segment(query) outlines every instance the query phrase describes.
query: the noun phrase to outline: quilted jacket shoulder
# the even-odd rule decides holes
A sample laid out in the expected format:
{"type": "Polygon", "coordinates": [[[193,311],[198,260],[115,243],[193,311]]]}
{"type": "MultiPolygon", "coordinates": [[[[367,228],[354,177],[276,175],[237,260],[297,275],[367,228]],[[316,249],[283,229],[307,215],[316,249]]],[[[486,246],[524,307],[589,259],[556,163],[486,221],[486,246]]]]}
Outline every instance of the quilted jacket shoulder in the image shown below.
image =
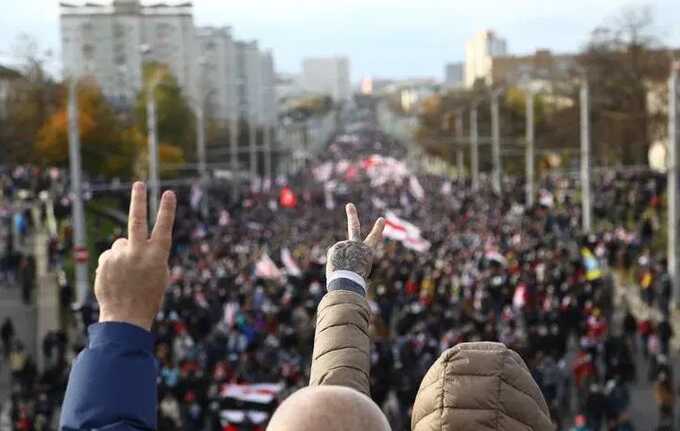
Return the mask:
{"type": "Polygon", "coordinates": [[[422,382],[413,408],[412,427],[413,431],[549,431],[554,429],[545,400],[524,362],[517,353],[498,343],[481,342],[477,343],[462,343],[444,352],[429,370],[422,382]]]}

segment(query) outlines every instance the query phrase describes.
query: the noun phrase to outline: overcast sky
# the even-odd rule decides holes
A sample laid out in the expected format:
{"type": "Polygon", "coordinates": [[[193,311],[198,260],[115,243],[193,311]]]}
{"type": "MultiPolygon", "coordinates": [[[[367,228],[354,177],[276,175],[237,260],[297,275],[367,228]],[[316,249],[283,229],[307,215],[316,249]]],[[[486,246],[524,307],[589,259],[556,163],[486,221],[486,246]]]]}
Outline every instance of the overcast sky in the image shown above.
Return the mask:
{"type": "MultiPolygon", "coordinates": [[[[278,71],[299,72],[302,57],[314,56],[345,55],[351,58],[353,82],[367,76],[403,78],[427,76],[441,78],[445,62],[463,61],[465,40],[482,29],[493,29],[508,41],[510,52],[514,54],[532,52],[537,48],[548,48],[558,52],[576,51],[586,43],[590,30],[599,25],[609,23],[625,6],[650,5],[655,15],[655,31],[666,44],[680,47],[680,0],[625,1],[621,0],[342,0],[194,0],[196,25],[231,25],[237,38],[260,40],[262,47],[273,48],[278,71]]],[[[0,15],[0,60],[12,53],[17,36],[23,32],[33,35],[43,49],[52,49],[56,54],[52,70],[60,69],[58,0],[5,0],[0,15]]]]}

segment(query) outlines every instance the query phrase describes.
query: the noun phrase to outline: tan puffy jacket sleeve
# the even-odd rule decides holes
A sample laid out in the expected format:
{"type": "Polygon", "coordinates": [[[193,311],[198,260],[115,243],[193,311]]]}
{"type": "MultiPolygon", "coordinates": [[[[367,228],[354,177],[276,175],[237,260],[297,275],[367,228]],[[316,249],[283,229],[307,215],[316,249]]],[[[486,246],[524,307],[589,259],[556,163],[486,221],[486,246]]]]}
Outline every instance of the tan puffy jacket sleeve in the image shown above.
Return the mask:
{"type": "Polygon", "coordinates": [[[320,303],[317,312],[317,320],[310,380],[310,386],[325,385],[335,385],[349,387],[370,396],[369,374],[370,370],[370,340],[369,333],[370,309],[367,300],[359,294],[347,291],[338,290],[327,293],[320,303]]]}

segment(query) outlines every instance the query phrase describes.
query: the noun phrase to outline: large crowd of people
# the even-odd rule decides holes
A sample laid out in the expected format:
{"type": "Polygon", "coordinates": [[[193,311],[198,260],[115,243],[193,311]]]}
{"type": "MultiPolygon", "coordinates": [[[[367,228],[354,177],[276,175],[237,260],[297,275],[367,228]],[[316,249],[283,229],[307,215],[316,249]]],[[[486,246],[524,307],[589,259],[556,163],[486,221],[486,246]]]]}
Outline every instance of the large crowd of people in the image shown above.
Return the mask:
{"type": "MultiPolygon", "coordinates": [[[[380,133],[371,130],[337,137],[325,154],[294,176],[244,192],[237,201],[215,184],[209,192],[187,191],[181,195],[170,262],[171,282],[155,325],[159,370],[159,430],[262,430],[276,403],[308,382],[314,334],[315,310],[325,290],[324,269],[326,249],[342,236],[342,204],[353,201],[366,221],[388,213],[388,227],[395,231],[385,243],[372,271],[369,296],[373,310],[371,390],[373,399],[385,410],[395,431],[410,429],[410,409],[424,373],[443,350],[463,341],[500,341],[522,354],[543,392],[558,429],[632,431],[630,386],[643,379],[653,385],[660,421],[647,429],[672,430],[676,392],[671,358],[670,285],[663,256],[656,248],[665,182],[662,177],[647,173],[604,175],[595,180],[594,217],[602,221],[593,235],[582,235],[576,183],[567,177],[548,176],[541,182],[535,207],[525,207],[521,180],[506,179],[503,196],[495,195],[486,184],[474,191],[466,181],[415,172],[406,162],[403,148],[380,133]],[[638,319],[625,307],[613,307],[614,273],[637,280],[644,302],[660,310],[664,319],[638,319]],[[648,366],[640,370],[635,357],[641,351],[648,366]],[[201,211],[201,199],[207,199],[208,215],[201,211]]],[[[54,331],[43,344],[48,365],[39,371],[14,337],[9,321],[0,330],[5,351],[14,381],[9,414],[16,430],[49,430],[66,385],[68,364],[83,343],[82,331],[54,331]]],[[[38,193],[50,187],[38,185],[46,172],[20,177],[0,176],[0,188],[10,197],[27,186],[38,193]]],[[[80,329],[96,320],[96,308],[82,307],[80,329]]],[[[0,261],[0,277],[11,278],[16,262],[0,261]]],[[[16,226],[17,213],[6,210],[16,226]]]]}

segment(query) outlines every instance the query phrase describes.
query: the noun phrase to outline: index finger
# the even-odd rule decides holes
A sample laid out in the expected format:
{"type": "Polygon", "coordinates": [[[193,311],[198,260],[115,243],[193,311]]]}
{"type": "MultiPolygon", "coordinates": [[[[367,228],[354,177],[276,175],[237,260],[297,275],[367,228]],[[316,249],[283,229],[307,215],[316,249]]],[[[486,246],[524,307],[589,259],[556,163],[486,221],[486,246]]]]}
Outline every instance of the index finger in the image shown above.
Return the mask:
{"type": "Polygon", "coordinates": [[[360,224],[357,211],[355,206],[351,203],[346,205],[346,210],[348,225],[348,239],[351,241],[361,241],[360,224]]]}
{"type": "Polygon", "coordinates": [[[172,234],[175,217],[176,207],[176,197],[173,191],[166,191],[162,196],[156,222],[151,236],[151,240],[157,243],[166,250],[170,249],[172,241],[172,234]]]}
{"type": "Polygon", "coordinates": [[[132,188],[131,200],[129,209],[128,230],[128,237],[131,244],[142,243],[148,239],[147,201],[146,196],[146,189],[144,183],[140,182],[135,182],[132,188]]]}

